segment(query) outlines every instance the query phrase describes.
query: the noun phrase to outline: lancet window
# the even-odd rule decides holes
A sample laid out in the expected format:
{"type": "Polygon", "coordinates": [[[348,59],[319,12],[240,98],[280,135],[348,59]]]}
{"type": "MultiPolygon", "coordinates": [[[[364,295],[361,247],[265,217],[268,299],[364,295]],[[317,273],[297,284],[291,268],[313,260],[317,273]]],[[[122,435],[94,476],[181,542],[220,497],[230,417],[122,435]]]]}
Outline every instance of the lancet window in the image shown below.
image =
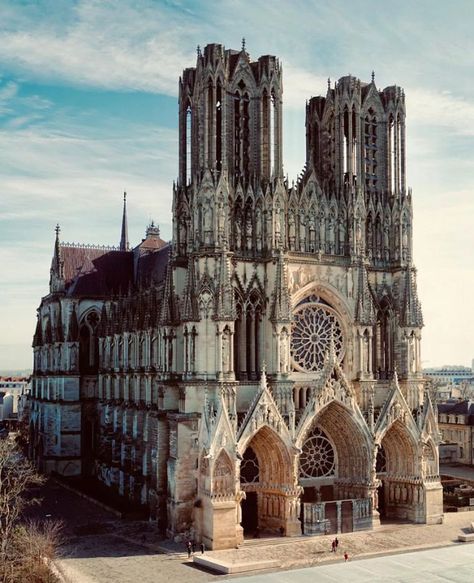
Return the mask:
{"type": "Polygon", "coordinates": [[[247,379],[256,379],[259,377],[261,364],[261,337],[263,324],[262,319],[262,304],[260,296],[256,291],[253,291],[245,302],[238,295],[236,300],[237,312],[238,316],[235,324],[234,343],[234,369],[238,379],[242,380],[247,379]]]}
{"type": "Polygon", "coordinates": [[[249,105],[250,101],[248,93],[245,91],[246,87],[242,79],[239,84],[239,88],[234,95],[234,171],[236,178],[247,176],[249,171],[249,156],[250,146],[249,142],[250,138],[249,123],[249,105]]]}
{"type": "Polygon", "coordinates": [[[186,109],[185,120],[185,176],[187,185],[191,183],[192,177],[192,110],[189,104],[186,109]]]}
{"type": "Polygon", "coordinates": [[[375,372],[377,377],[382,378],[391,378],[394,368],[394,337],[395,333],[394,328],[393,313],[389,301],[384,298],[377,315],[377,320],[375,328],[373,346],[374,353],[373,358],[375,372]]]}
{"type": "Polygon", "coordinates": [[[100,315],[95,311],[90,311],[85,317],[80,327],[79,344],[79,362],[81,374],[97,374],[99,361],[97,329],[100,321],[100,315]]]}
{"type": "Polygon", "coordinates": [[[365,179],[366,191],[372,191],[377,189],[377,151],[378,147],[377,138],[377,121],[374,110],[370,108],[364,120],[364,153],[365,179]]]}

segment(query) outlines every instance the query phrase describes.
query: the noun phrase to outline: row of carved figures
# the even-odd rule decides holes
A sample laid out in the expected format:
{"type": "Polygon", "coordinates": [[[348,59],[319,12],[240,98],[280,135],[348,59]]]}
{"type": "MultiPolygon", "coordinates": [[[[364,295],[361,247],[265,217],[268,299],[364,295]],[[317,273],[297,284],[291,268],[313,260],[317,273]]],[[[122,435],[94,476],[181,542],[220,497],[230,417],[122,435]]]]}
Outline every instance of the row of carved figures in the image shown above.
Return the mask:
{"type": "Polygon", "coordinates": [[[244,255],[264,252],[276,248],[285,248],[291,251],[329,254],[334,255],[366,255],[371,258],[383,261],[409,260],[411,241],[411,225],[406,215],[393,221],[387,217],[383,219],[378,215],[374,220],[370,212],[365,219],[359,214],[349,218],[345,213],[329,213],[290,209],[286,214],[283,208],[276,206],[271,210],[264,211],[259,205],[254,209],[237,206],[231,216],[226,212],[222,203],[218,204],[216,221],[214,220],[212,205],[208,202],[199,206],[197,215],[192,222],[189,214],[181,213],[177,219],[178,254],[184,256],[190,251],[197,250],[203,247],[225,246],[236,252],[244,255]]]}

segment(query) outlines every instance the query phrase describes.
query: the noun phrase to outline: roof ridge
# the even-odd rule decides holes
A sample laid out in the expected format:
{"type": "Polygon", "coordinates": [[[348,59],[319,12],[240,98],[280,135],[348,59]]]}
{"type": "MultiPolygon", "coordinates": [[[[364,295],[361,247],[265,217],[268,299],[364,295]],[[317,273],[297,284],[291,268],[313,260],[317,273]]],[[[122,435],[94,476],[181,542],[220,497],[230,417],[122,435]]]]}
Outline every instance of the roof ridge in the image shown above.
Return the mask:
{"type": "Polygon", "coordinates": [[[109,245],[101,245],[81,243],[67,242],[61,242],[60,245],[62,247],[85,249],[104,250],[118,251],[122,250],[117,246],[109,245]]]}

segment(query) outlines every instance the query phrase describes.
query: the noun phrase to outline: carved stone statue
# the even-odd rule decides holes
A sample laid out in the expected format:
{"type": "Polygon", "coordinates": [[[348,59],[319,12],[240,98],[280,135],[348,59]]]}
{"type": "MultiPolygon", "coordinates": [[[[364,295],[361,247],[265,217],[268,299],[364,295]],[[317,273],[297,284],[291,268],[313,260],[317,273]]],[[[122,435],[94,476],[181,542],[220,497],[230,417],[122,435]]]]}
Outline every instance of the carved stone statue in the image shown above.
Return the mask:
{"type": "Polygon", "coordinates": [[[242,229],[241,222],[241,218],[240,214],[237,214],[235,218],[235,248],[237,251],[241,249],[242,229]]]}
{"type": "Polygon", "coordinates": [[[304,211],[301,211],[299,217],[299,239],[300,251],[305,251],[306,237],[306,226],[305,215],[304,211]]]}
{"type": "Polygon", "coordinates": [[[290,212],[288,219],[288,226],[289,246],[290,250],[294,250],[295,248],[295,234],[296,236],[295,220],[293,212],[290,212]]]}
{"type": "Polygon", "coordinates": [[[261,251],[262,249],[262,213],[260,207],[257,207],[255,215],[255,231],[256,245],[257,251],[261,251]]]}
{"type": "Polygon", "coordinates": [[[246,241],[246,247],[248,251],[251,251],[252,247],[252,233],[253,229],[252,226],[252,222],[250,214],[247,214],[245,225],[246,241]]]}
{"type": "Polygon", "coordinates": [[[227,330],[222,333],[222,368],[224,375],[230,371],[230,348],[229,335],[227,330]]]}
{"type": "Polygon", "coordinates": [[[218,238],[220,243],[222,244],[225,238],[225,213],[224,206],[222,201],[219,201],[218,210],[217,220],[218,222],[218,238]]]}

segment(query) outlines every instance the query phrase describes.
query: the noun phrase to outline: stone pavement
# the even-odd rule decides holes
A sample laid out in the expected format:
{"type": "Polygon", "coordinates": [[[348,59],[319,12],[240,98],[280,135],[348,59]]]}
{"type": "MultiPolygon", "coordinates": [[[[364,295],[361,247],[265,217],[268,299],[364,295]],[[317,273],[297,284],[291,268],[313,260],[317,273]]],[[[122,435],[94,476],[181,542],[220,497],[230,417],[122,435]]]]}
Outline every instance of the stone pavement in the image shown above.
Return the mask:
{"type": "MultiPolygon", "coordinates": [[[[44,492],[44,503],[36,509],[37,518],[44,518],[47,514],[65,521],[68,541],[57,564],[64,574],[68,583],[202,583],[218,579],[237,578],[218,575],[197,569],[187,557],[183,546],[160,540],[154,525],[144,522],[130,522],[117,519],[114,515],[54,483],[49,483],[44,492]]],[[[474,543],[456,543],[457,535],[474,520],[474,512],[445,514],[445,524],[428,526],[420,525],[385,525],[374,531],[339,535],[340,545],[336,557],[330,550],[332,536],[264,539],[247,540],[241,548],[232,550],[207,552],[206,556],[221,556],[230,561],[277,559],[281,569],[296,569],[274,581],[293,581],[293,575],[304,571],[295,567],[312,567],[323,564],[325,569],[335,562],[341,569],[350,565],[343,565],[342,554],[346,549],[351,558],[351,572],[361,562],[353,560],[368,554],[386,555],[395,552],[446,546],[453,551],[464,548],[474,558],[474,543]]],[[[318,568],[310,571],[319,578],[323,572],[318,568]]],[[[348,579],[337,576],[334,580],[343,582],[348,579]]],[[[473,577],[461,579],[466,583],[474,579],[473,577]]],[[[376,581],[367,576],[365,581],[376,581]]],[[[383,556],[382,561],[387,561],[389,557],[383,556]]],[[[251,579],[245,577],[246,582],[251,583],[251,579]]],[[[420,579],[405,579],[412,582],[420,579]]],[[[424,580],[439,581],[435,578],[424,580]]]]}
{"type": "Polygon", "coordinates": [[[244,577],[234,578],[232,583],[315,583],[332,583],[336,582],[367,583],[468,583],[474,580],[473,558],[474,554],[474,547],[466,545],[457,545],[434,550],[428,550],[353,561],[351,559],[346,563],[342,560],[335,564],[295,570],[244,577]]]}
{"type": "MultiPolygon", "coordinates": [[[[462,528],[466,528],[473,517],[471,513],[446,514],[446,523],[442,525],[393,525],[383,526],[377,531],[339,535],[340,545],[336,555],[330,551],[331,536],[312,538],[287,539],[286,538],[249,540],[240,549],[208,552],[206,556],[219,556],[227,561],[252,561],[256,559],[278,559],[280,564],[278,578],[260,579],[263,575],[247,578],[238,577],[237,581],[265,581],[282,583],[286,581],[305,581],[310,579],[299,579],[300,569],[291,571],[284,576],[280,571],[298,567],[324,565],[325,570],[331,563],[339,565],[338,569],[348,567],[343,562],[343,552],[347,551],[351,560],[351,581],[354,566],[360,562],[354,560],[370,554],[383,555],[377,564],[388,564],[388,554],[412,550],[446,546],[453,551],[464,548],[472,560],[474,556],[474,545],[457,543],[456,539],[462,528]]],[[[180,581],[201,583],[220,578],[236,578],[220,576],[194,568],[183,550],[168,543],[168,554],[163,554],[163,546],[158,542],[140,537],[133,538],[125,526],[112,533],[78,537],[68,548],[69,554],[61,559],[58,564],[69,583],[163,583],[180,581]]],[[[335,569],[334,578],[320,579],[324,571],[310,569],[321,581],[345,581],[335,569]]],[[[369,571],[360,571],[358,566],[356,573],[365,573],[365,581],[388,580],[392,579],[373,579],[369,571]]],[[[394,579],[394,581],[420,581],[423,579],[409,579],[394,579]]],[[[390,557],[391,564],[395,566],[400,559],[390,557]]],[[[470,578],[458,579],[466,582],[474,579],[474,574],[470,578]]],[[[432,556],[447,550],[439,548],[432,556]]],[[[433,578],[429,582],[446,580],[433,578]]]]}

